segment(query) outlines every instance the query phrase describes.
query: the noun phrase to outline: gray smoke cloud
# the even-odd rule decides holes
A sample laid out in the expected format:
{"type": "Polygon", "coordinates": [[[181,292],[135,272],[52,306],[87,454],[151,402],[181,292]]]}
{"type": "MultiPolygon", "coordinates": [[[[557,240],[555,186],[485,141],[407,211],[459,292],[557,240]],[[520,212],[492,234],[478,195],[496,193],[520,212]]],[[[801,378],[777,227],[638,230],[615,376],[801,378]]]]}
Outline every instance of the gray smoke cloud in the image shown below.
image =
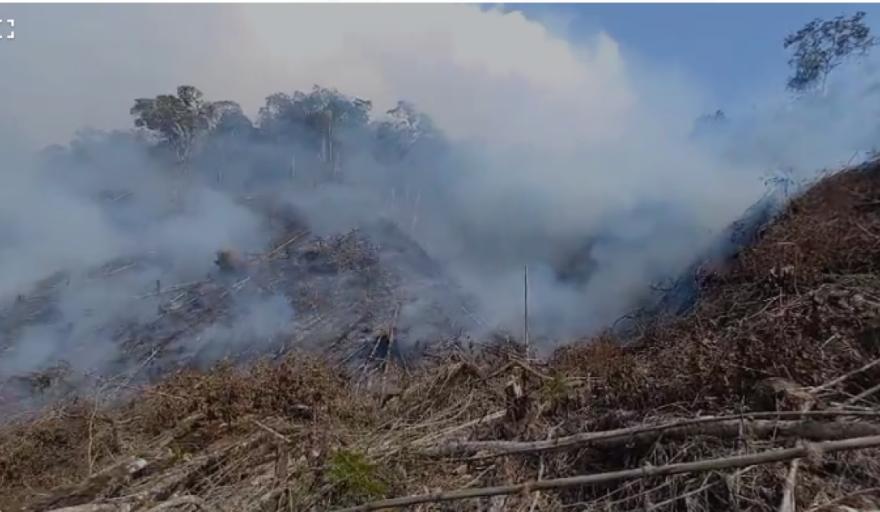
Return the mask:
{"type": "MultiPolygon", "coordinates": [[[[3,303],[0,318],[4,343],[0,360],[0,377],[37,370],[63,361],[76,371],[99,375],[109,369],[124,370],[116,364],[126,348],[118,346],[127,326],[147,323],[162,315],[160,297],[154,293],[156,288],[203,279],[211,271],[217,250],[233,247],[244,252],[264,250],[271,233],[257,213],[237,203],[231,195],[186,180],[160,167],[144,153],[144,147],[124,135],[104,137],[93,133],[71,144],[82,152],[81,159],[67,157],[47,162],[45,157],[18,158],[14,167],[4,168],[0,207],[0,236],[4,240],[0,255],[0,299],[3,303]]],[[[259,312],[263,306],[244,301],[233,304],[232,317],[250,318],[252,308],[259,312]]],[[[217,343],[230,345],[231,341],[223,337],[217,343]]]]}
{"type": "MultiPolygon", "coordinates": [[[[787,96],[755,99],[756,108],[728,111],[730,123],[703,138],[692,137],[693,120],[712,109],[688,81],[657,66],[645,70],[621,52],[611,34],[577,46],[518,13],[462,5],[426,6],[239,6],[235,5],[19,6],[9,6],[18,23],[17,41],[0,46],[0,65],[16,71],[0,82],[0,93],[11,109],[0,121],[4,162],[0,179],[0,297],[9,301],[58,271],[69,274],[58,305],[46,322],[19,333],[17,346],[1,355],[0,374],[39,368],[62,356],[87,370],[112,360],[114,332],[95,337],[106,325],[147,320],[159,306],[157,299],[132,299],[149,293],[155,281],[174,283],[197,279],[210,271],[216,250],[232,246],[242,252],[263,250],[271,237],[258,214],[238,202],[247,170],[218,167],[228,177],[221,188],[195,177],[189,184],[158,163],[133,136],[81,133],[70,147],[94,155],[75,165],[43,166],[19,149],[65,142],[78,128],[123,129],[131,125],[128,111],[134,98],[169,92],[183,82],[199,86],[209,98],[238,100],[252,118],[268,93],[306,90],[316,82],[375,101],[374,117],[404,98],[431,116],[450,141],[451,153],[434,161],[422,159],[395,167],[382,166],[363,152],[346,163],[345,182],[314,188],[274,183],[270,187],[307,216],[316,234],[332,234],[390,219],[421,246],[449,281],[474,298],[486,328],[518,332],[522,323],[522,272],[529,265],[533,331],[547,346],[606,327],[645,296],[652,282],[675,275],[714,242],[721,231],[764,192],[763,178],[774,171],[809,180],[818,169],[838,167],[877,143],[878,75],[871,61],[847,67],[834,76],[825,95],[794,100],[787,96]],[[129,257],[139,264],[109,281],[87,277],[94,267],[129,257]],[[586,282],[559,279],[561,270],[589,267],[586,282]]],[[[296,314],[282,297],[246,297],[233,305],[234,324],[213,323],[187,339],[186,351],[214,359],[245,339],[269,339],[288,330],[296,314]]],[[[403,286],[413,300],[400,312],[422,339],[431,337],[421,321],[437,283],[421,274],[403,286]]],[[[252,154],[271,154],[275,149],[251,147],[252,154]]]]}

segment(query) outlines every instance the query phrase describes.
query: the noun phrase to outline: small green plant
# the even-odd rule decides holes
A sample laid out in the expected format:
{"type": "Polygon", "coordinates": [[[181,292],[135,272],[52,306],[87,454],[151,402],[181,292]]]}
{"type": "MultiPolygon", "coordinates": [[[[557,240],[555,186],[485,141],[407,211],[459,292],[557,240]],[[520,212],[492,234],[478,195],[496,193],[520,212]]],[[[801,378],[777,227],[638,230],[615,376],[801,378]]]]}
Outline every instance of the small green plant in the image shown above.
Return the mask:
{"type": "Polygon", "coordinates": [[[567,379],[562,374],[554,374],[551,378],[545,381],[543,387],[543,395],[552,403],[557,404],[566,400],[570,395],[571,387],[567,379]]]}
{"type": "Polygon", "coordinates": [[[340,450],[333,455],[329,463],[328,474],[329,479],[346,498],[354,500],[378,498],[385,495],[387,491],[387,486],[379,476],[377,467],[369,462],[363,453],[344,450],[340,450]]]}

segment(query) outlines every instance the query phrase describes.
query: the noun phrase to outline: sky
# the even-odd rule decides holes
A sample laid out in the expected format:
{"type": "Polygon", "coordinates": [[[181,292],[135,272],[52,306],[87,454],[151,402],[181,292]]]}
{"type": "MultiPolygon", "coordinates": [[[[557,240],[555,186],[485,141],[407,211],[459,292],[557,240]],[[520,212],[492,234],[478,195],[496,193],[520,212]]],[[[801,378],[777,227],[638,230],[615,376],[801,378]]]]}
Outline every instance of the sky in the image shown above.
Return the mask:
{"type": "Polygon", "coordinates": [[[573,41],[583,41],[601,31],[606,32],[620,44],[622,52],[632,58],[647,60],[659,66],[676,68],[700,84],[721,107],[747,104],[756,93],[779,87],[786,80],[788,55],[782,44],[783,38],[816,17],[827,19],[841,14],[850,15],[861,10],[867,13],[866,21],[876,32],[880,26],[880,5],[874,4],[560,4],[509,5],[510,9],[522,10],[529,18],[544,22],[556,32],[573,41]]]}
{"type": "MultiPolygon", "coordinates": [[[[16,18],[16,40],[0,42],[0,95],[5,103],[0,110],[0,136],[24,148],[68,141],[76,129],[85,126],[103,129],[130,127],[128,111],[132,99],[172,90],[182,82],[198,85],[211,97],[238,100],[252,117],[268,93],[309,87],[315,83],[331,84],[348,93],[369,97],[382,107],[394,102],[385,72],[365,63],[408,43],[405,26],[429,27],[438,42],[444,38],[457,41],[454,59],[491,67],[507,66],[536,80],[549,69],[552,80],[571,80],[558,43],[589,53],[604,44],[616,55],[605,60],[626,67],[624,72],[679,81],[678,96],[686,87],[704,110],[744,110],[763,97],[783,93],[788,66],[782,39],[813,18],[867,11],[869,26],[880,24],[880,6],[833,4],[531,4],[502,5],[500,9],[517,15],[503,22],[496,16],[469,17],[470,27],[457,32],[459,10],[437,6],[341,5],[264,6],[231,4],[73,5],[5,5],[0,6],[0,18],[16,18]],[[382,42],[383,48],[367,56],[357,38],[375,38],[384,30],[401,36],[382,42]],[[544,63],[540,53],[559,55],[561,60],[544,63]],[[509,63],[527,53],[527,65],[509,63]],[[531,35],[524,39],[513,33],[519,29],[531,35]],[[544,31],[559,41],[552,41],[537,32],[544,31]],[[422,14],[437,11],[432,21],[422,14]]],[[[407,97],[410,91],[399,87],[392,94],[407,97]]],[[[398,85],[414,86],[395,76],[398,85]]],[[[653,100],[666,101],[660,92],[653,100]]]]}

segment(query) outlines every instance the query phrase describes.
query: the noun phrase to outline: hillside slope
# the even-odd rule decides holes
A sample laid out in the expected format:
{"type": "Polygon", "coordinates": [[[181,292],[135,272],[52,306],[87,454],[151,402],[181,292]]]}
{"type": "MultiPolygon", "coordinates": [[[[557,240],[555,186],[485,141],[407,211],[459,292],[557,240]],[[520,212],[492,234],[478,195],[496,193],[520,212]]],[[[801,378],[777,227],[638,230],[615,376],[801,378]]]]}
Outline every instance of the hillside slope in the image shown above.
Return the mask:
{"type": "MultiPolygon", "coordinates": [[[[622,347],[610,334],[571,344],[545,361],[529,360],[517,345],[497,340],[479,348],[447,345],[426,356],[418,368],[403,369],[373,352],[363,366],[343,370],[318,356],[292,352],[280,363],[177,373],[121,402],[112,387],[0,430],[0,510],[122,511],[127,510],[332,510],[398,496],[416,497],[383,505],[418,504],[424,510],[786,510],[784,502],[794,501],[800,510],[873,510],[880,505],[880,354],[880,164],[829,175],[792,202],[756,243],[740,252],[722,271],[701,276],[700,302],[687,317],[646,324],[633,342],[622,347]]],[[[374,510],[383,504],[350,509],[374,510]]]]}

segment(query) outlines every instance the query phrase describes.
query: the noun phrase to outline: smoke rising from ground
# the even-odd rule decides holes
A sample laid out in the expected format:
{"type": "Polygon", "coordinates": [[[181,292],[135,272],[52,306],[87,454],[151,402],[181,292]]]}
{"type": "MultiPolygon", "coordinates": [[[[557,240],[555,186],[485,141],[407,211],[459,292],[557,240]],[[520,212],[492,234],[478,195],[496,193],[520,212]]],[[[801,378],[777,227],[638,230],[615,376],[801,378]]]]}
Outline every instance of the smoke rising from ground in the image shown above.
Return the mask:
{"type": "MultiPolygon", "coordinates": [[[[702,137],[693,137],[694,120],[711,109],[683,78],[657,68],[637,69],[607,33],[577,47],[520,14],[467,6],[14,6],[15,17],[24,21],[16,47],[0,47],[0,59],[21,71],[0,83],[0,93],[13,107],[0,128],[7,154],[23,140],[34,146],[64,141],[75,128],[125,129],[132,123],[127,113],[134,98],[167,93],[183,82],[200,87],[211,100],[239,100],[252,120],[267,94],[308,89],[315,82],[373,101],[376,118],[402,98],[429,115],[450,142],[448,151],[387,166],[351,145],[343,182],[307,189],[279,180],[297,146],[232,142],[223,150],[249,155],[245,161],[220,155],[211,165],[223,184],[212,183],[213,173],[194,176],[187,184],[150,154],[146,144],[129,135],[81,135],[69,148],[82,159],[19,156],[3,164],[0,194],[0,296],[10,300],[58,271],[72,276],[55,317],[19,335],[18,349],[3,356],[0,374],[39,368],[63,355],[86,369],[100,366],[112,350],[112,333],[86,342],[111,319],[117,323],[149,316],[158,304],[145,298],[132,307],[130,297],[147,294],[156,280],[172,283],[196,279],[210,271],[215,251],[230,246],[242,252],[264,250],[270,236],[258,215],[235,200],[256,180],[305,213],[314,232],[330,235],[389,218],[421,245],[451,280],[475,298],[487,326],[520,332],[523,265],[529,265],[533,332],[548,345],[600,330],[647,296],[650,283],[678,274],[764,191],[763,176],[782,171],[800,180],[825,167],[837,167],[877,141],[877,74],[870,66],[854,66],[839,73],[825,96],[813,98],[757,98],[760,109],[728,113],[729,122],[702,137]],[[95,267],[120,257],[145,259],[134,272],[108,283],[85,276],[95,267]],[[582,280],[561,278],[570,268],[581,269],[582,280]],[[95,66],[73,65],[85,55],[95,58],[95,66]],[[84,356],[69,356],[72,346],[84,347],[84,356]],[[256,167],[269,177],[253,178],[256,167]]],[[[244,298],[236,308],[239,325],[214,325],[203,330],[188,350],[215,357],[244,338],[266,339],[284,330],[295,313],[278,298],[244,298]]],[[[420,305],[414,302],[403,311],[413,326],[419,324],[420,305]]],[[[428,293],[424,281],[412,281],[411,294],[428,293]]]]}

